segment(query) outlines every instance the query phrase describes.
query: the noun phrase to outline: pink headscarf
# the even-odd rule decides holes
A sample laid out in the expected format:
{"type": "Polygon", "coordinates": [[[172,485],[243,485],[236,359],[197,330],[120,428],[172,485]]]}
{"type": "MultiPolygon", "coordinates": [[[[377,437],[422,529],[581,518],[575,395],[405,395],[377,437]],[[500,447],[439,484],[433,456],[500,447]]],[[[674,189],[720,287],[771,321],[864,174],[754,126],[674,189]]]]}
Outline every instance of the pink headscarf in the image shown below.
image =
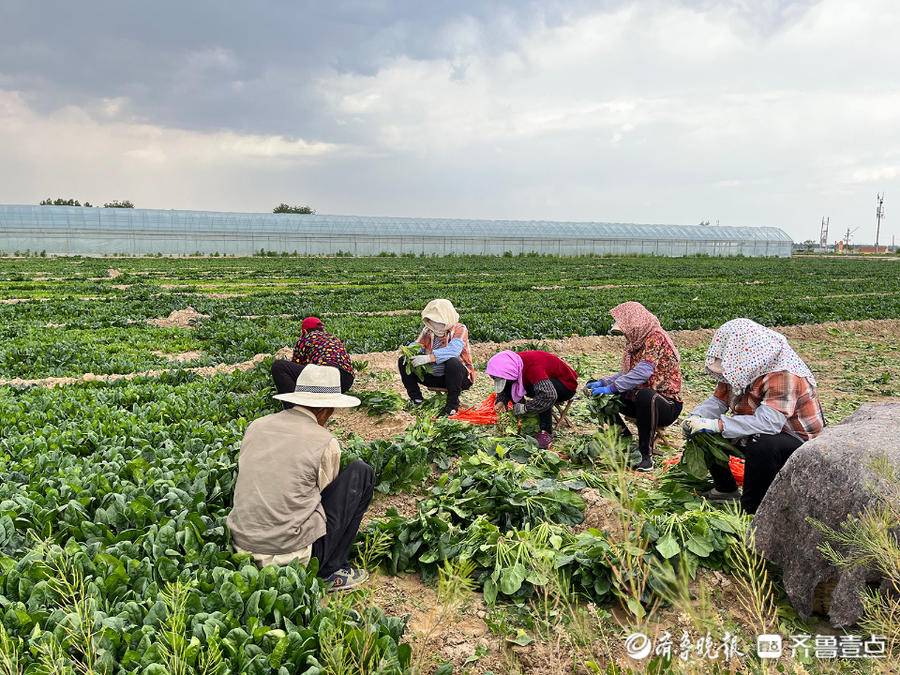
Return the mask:
{"type": "Polygon", "coordinates": [[[657,334],[669,347],[672,351],[676,360],[680,362],[680,355],[671,338],[661,325],[657,317],[648,310],[639,302],[629,301],[614,307],[610,312],[626,339],[626,347],[623,358],[622,367],[623,372],[629,371],[635,364],[635,356],[643,349],[645,342],[650,335],[657,334]]]}
{"type": "Polygon", "coordinates": [[[523,370],[524,366],[523,361],[520,355],[510,350],[504,350],[491,357],[487,363],[486,372],[491,376],[513,381],[512,392],[512,398],[514,402],[519,402],[525,397],[525,388],[523,382],[523,370]]]}

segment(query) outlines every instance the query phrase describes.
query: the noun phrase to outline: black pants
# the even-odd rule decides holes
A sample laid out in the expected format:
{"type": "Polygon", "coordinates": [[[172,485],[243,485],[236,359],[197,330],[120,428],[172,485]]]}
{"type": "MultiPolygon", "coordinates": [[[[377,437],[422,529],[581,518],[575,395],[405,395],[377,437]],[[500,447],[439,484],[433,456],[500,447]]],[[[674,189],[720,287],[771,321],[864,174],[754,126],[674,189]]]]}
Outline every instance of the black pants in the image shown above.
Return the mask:
{"type": "MultiPolygon", "coordinates": [[[[623,414],[629,417],[634,418],[638,429],[638,448],[643,456],[651,456],[657,429],[671,425],[679,416],[684,405],[680,402],[673,401],[663,396],[651,388],[638,389],[633,398],[622,397],[623,403],[623,414]]],[[[620,416],[618,423],[626,437],[632,435],[620,416]]]]}
{"type": "Polygon", "coordinates": [[[398,362],[401,379],[411,400],[422,400],[423,396],[420,387],[420,383],[430,388],[442,388],[447,390],[447,401],[445,407],[446,412],[459,409],[459,401],[461,392],[470,388],[472,384],[467,370],[464,363],[458,356],[443,362],[444,370],[443,375],[437,376],[425,373],[424,379],[420,380],[413,374],[407,374],[405,367],[405,358],[401,357],[398,362]]]}
{"type": "MultiPolygon", "coordinates": [[[[277,359],[273,362],[271,370],[277,393],[282,394],[295,392],[296,382],[304,366],[285,359],[277,359]]],[[[346,393],[351,387],[354,381],[354,375],[342,369],[338,369],[340,374],[340,384],[342,393],[346,393]]],[[[284,409],[289,409],[293,407],[293,404],[286,402],[282,402],[284,409]]]]}
{"type": "Polygon", "coordinates": [[[324,578],[336,571],[348,567],[350,550],[358,531],[362,518],[372,499],[374,487],[374,470],[362,460],[355,460],[346,466],[338,475],[321,493],[321,502],[326,515],[326,534],[312,544],[312,556],[319,560],[319,576],[324,578]]]}
{"type": "MultiPolygon", "coordinates": [[[[744,482],[741,503],[747,513],[754,514],[758,508],[768,489],[778,473],[795,450],[802,445],[802,441],[787,433],[780,433],[775,435],[759,435],[748,438],[746,444],[742,449],[745,457],[744,482]]],[[[709,460],[708,464],[716,489],[722,492],[734,492],[738,487],[728,466],[709,460]]]]}
{"type": "MultiPolygon", "coordinates": [[[[550,378],[550,381],[553,385],[557,394],[556,402],[563,402],[572,398],[576,392],[567,388],[561,381],[556,378],[550,378]]],[[[540,431],[544,431],[551,433],[553,429],[553,421],[552,412],[553,406],[551,405],[548,409],[538,414],[539,424],[540,431]]]]}

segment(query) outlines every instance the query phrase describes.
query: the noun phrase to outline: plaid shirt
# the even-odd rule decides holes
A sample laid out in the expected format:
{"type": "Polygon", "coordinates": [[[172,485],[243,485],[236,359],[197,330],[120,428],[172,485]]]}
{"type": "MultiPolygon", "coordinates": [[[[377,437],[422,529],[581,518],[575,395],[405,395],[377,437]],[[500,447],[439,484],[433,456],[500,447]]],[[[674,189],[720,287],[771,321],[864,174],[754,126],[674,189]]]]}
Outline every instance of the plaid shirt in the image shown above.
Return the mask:
{"type": "Polygon", "coordinates": [[[293,352],[292,361],[302,365],[311,364],[336,367],[350,374],[354,374],[351,360],[342,341],[337,337],[322,330],[313,330],[308,332],[296,342],[293,352]]]}
{"type": "Polygon", "coordinates": [[[725,383],[719,383],[715,390],[714,396],[730,406],[734,415],[752,415],[760,405],[765,405],[784,414],[787,419],[783,430],[805,441],[818,436],[824,428],[824,419],[822,409],[815,388],[804,378],[787,371],[777,371],[762,376],[753,381],[746,391],[731,406],[731,387],[725,383]]]}

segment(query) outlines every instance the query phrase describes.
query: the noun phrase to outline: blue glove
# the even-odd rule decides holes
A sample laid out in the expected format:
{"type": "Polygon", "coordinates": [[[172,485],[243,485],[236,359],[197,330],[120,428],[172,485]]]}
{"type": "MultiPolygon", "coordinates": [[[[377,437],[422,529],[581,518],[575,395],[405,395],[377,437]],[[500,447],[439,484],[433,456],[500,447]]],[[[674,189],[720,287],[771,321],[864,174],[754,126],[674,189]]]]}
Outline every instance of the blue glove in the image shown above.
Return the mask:
{"type": "Polygon", "coordinates": [[[596,386],[591,390],[593,396],[614,394],[617,391],[610,385],[599,385],[601,386],[596,386]]]}

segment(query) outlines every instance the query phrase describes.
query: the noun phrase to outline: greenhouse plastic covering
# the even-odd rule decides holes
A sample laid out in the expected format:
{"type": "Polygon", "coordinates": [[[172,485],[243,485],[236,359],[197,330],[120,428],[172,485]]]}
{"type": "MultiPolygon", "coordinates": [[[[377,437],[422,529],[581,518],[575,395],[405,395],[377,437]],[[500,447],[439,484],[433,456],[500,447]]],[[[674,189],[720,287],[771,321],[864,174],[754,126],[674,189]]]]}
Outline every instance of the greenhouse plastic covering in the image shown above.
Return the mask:
{"type": "Polygon", "coordinates": [[[793,240],[776,227],[737,227],[627,224],[623,223],[445,219],[439,218],[234,213],[201,211],[0,205],[0,251],[10,254],[19,251],[85,255],[144,254],[188,255],[194,253],[244,255],[267,251],[315,255],[345,253],[371,256],[380,253],[469,254],[538,253],[568,255],[604,254],[789,256],[793,240]]]}

